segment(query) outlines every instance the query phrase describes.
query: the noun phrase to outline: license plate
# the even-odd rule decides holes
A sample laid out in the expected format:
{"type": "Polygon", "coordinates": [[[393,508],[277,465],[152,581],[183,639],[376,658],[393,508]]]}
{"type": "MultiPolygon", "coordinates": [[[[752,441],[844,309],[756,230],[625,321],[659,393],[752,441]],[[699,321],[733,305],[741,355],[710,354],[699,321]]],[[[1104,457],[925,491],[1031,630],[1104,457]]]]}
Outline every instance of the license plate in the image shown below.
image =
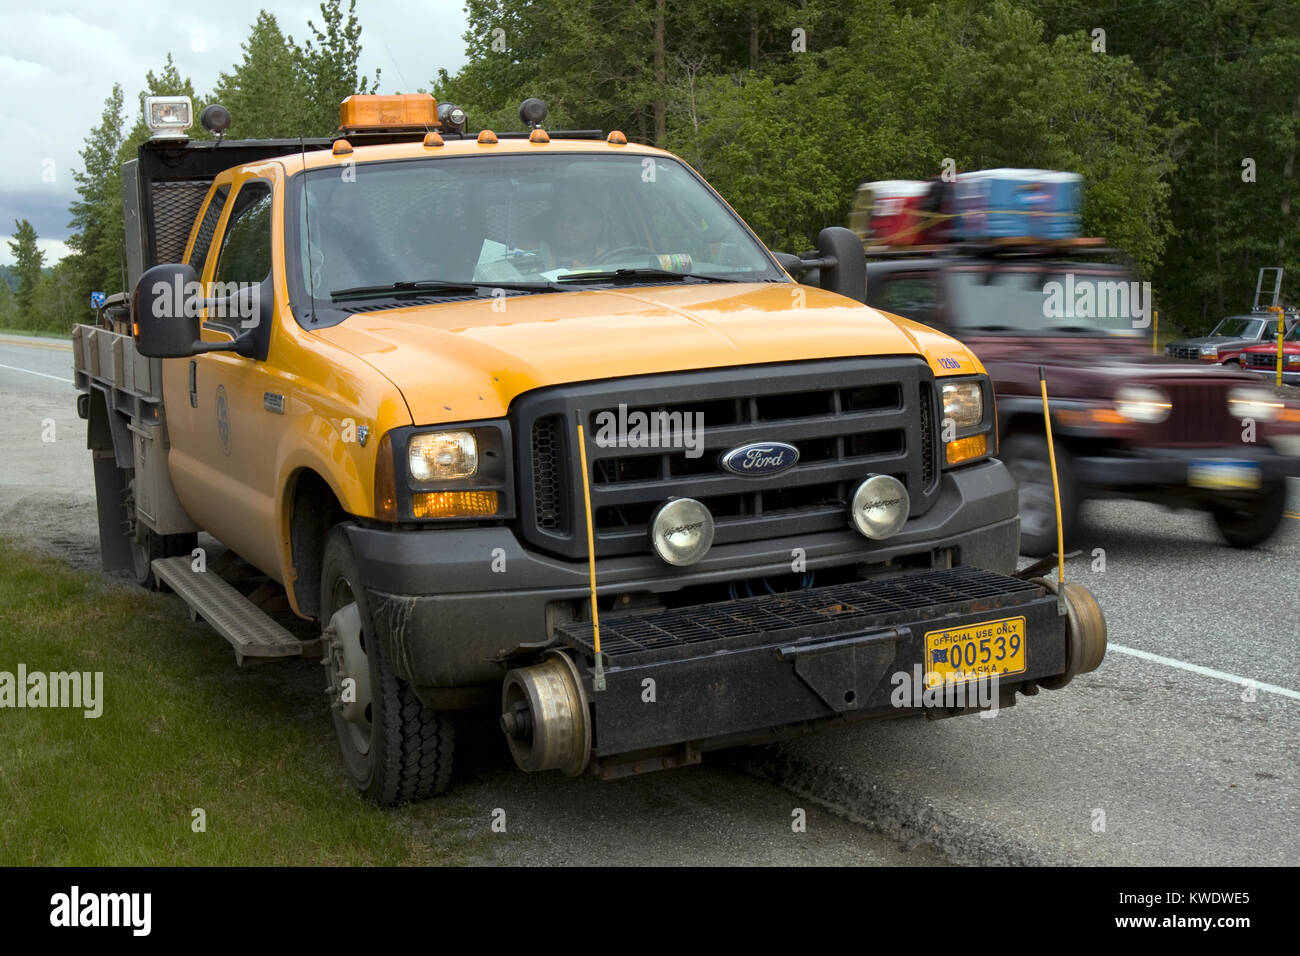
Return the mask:
{"type": "Polygon", "coordinates": [[[1258,489],[1261,485],[1261,472],[1258,462],[1221,459],[1203,459],[1190,462],[1188,468],[1188,484],[1192,487],[1211,489],[1258,489]]]}
{"type": "Polygon", "coordinates": [[[958,683],[1022,673],[1026,670],[1025,618],[1021,616],[969,625],[958,628],[930,631],[925,634],[926,686],[944,683],[958,683]]]}

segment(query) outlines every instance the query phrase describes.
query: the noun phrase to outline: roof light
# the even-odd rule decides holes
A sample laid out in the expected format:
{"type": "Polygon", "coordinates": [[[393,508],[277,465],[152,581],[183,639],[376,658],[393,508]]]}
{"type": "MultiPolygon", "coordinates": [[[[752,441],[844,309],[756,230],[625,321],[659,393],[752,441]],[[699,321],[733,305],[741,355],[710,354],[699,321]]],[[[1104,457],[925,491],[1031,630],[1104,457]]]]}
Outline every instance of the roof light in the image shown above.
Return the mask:
{"type": "Polygon", "coordinates": [[[427,133],[422,144],[427,148],[439,147],[444,145],[444,140],[436,131],[427,133]]]}
{"type": "Polygon", "coordinates": [[[519,115],[522,123],[530,129],[540,127],[548,115],[548,108],[544,101],[531,97],[521,103],[519,110],[519,115]]]}
{"type": "Polygon", "coordinates": [[[534,129],[529,136],[529,142],[536,145],[543,145],[550,142],[549,137],[545,130],[539,127],[534,129]]]}
{"type": "Polygon", "coordinates": [[[627,145],[627,140],[626,136],[622,131],[614,130],[609,133],[607,137],[607,142],[611,145],[620,146],[627,145]]]}
{"type": "Polygon", "coordinates": [[[467,122],[467,115],[463,109],[453,104],[444,102],[437,106],[437,118],[442,127],[451,132],[461,132],[467,122]]]}
{"type": "Polygon", "coordinates": [[[188,139],[185,132],[193,123],[193,112],[191,99],[187,96],[153,96],[145,98],[144,105],[145,122],[152,133],[152,140],[163,140],[172,139],[183,140],[188,139]]]}
{"type": "Polygon", "coordinates": [[[426,128],[438,125],[435,99],[429,94],[414,94],[380,95],[367,94],[347,96],[340,104],[340,130],[426,128]]]}
{"type": "Polygon", "coordinates": [[[491,129],[484,129],[477,135],[477,143],[481,145],[495,145],[498,141],[496,134],[491,129]]]}
{"type": "Polygon", "coordinates": [[[345,139],[339,139],[334,142],[332,149],[332,154],[336,156],[343,155],[347,155],[353,153],[353,148],[349,141],[345,139]]]}

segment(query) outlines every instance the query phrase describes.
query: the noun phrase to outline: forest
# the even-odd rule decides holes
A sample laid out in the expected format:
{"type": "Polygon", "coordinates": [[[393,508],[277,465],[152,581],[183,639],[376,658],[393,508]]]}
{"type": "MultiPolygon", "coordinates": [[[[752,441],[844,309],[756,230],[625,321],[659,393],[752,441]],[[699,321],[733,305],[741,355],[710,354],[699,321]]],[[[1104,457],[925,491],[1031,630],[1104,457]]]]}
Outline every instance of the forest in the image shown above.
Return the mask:
{"type": "MultiPolygon", "coordinates": [[[[1300,3],[1280,0],[762,0],[467,0],[466,64],[454,73],[428,63],[418,91],[359,74],[362,34],[355,1],[325,0],[297,42],[271,12],[260,12],[241,47],[242,55],[209,91],[198,91],[172,56],[144,74],[142,95],[187,94],[196,108],[217,101],[232,111],[231,138],[327,136],[337,129],[339,100],[354,92],[427,92],[465,108],[472,128],[519,129],[518,104],[531,95],[549,103],[551,129],[621,129],[633,140],[669,149],[696,167],[773,250],[808,249],[821,227],[845,224],[857,184],[868,180],[932,178],[944,171],[1010,166],[1069,170],[1084,176],[1083,230],[1126,251],[1154,288],[1163,328],[1202,333],[1223,315],[1249,308],[1259,266],[1285,266],[1288,302],[1300,276],[1300,241],[1293,212],[1300,117],[1300,3]]],[[[44,263],[30,222],[18,220],[9,246],[15,263],[0,273],[0,327],[60,332],[90,317],[89,292],[121,290],[124,277],[120,167],[148,136],[141,110],[117,84],[105,94],[100,122],[85,135],[69,219],[71,253],[54,266],[44,263]]]]}

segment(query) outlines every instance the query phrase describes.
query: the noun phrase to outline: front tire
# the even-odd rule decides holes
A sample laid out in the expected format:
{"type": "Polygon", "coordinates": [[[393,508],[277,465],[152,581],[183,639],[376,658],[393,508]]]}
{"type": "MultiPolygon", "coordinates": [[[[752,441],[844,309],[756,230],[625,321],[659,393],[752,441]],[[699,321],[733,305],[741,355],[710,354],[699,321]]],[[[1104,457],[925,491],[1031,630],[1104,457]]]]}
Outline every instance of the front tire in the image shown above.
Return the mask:
{"type": "MultiPolygon", "coordinates": [[[[1001,444],[1000,456],[1017,480],[1021,526],[1020,554],[1031,557],[1042,557],[1055,553],[1058,544],[1056,517],[1050,460],[1045,436],[1023,433],[1013,435],[1001,444]]],[[[1058,442],[1055,449],[1065,547],[1069,548],[1075,533],[1080,505],[1080,493],[1073,471],[1072,455],[1058,442]]]]}
{"type": "Polygon", "coordinates": [[[1237,502],[1212,505],[1211,512],[1219,530],[1228,544],[1236,548],[1250,548],[1262,543],[1273,535],[1283,520],[1287,498],[1287,491],[1285,481],[1266,483],[1259,491],[1237,502]]]}
{"type": "Polygon", "coordinates": [[[426,708],[408,685],[397,677],[381,641],[376,638],[354,556],[343,524],[330,531],[323,554],[320,601],[326,690],[331,699],[332,717],[348,776],[364,797],[383,807],[421,800],[443,792],[449,784],[452,766],[453,732],[446,714],[426,708]],[[358,671],[355,676],[348,673],[349,667],[358,671]]]}

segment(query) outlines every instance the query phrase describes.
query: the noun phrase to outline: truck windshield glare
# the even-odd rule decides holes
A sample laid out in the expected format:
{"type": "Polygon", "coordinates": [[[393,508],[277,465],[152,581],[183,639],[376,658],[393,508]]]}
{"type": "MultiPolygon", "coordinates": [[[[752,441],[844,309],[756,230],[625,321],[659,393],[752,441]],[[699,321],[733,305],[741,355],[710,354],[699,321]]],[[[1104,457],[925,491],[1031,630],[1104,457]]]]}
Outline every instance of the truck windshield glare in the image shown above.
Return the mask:
{"type": "MultiPolygon", "coordinates": [[[[513,155],[373,163],[356,166],[346,178],[333,169],[308,172],[305,204],[299,200],[299,247],[300,288],[310,291],[318,306],[339,300],[338,290],[388,288],[437,276],[443,284],[476,283],[487,296],[495,284],[527,292],[526,284],[576,278],[584,274],[643,269],[646,283],[671,279],[648,270],[744,281],[783,280],[769,257],[728,208],[679,162],[638,156],[598,157],[513,155]]],[[[474,290],[430,289],[429,295],[467,294],[474,290]]]]}

